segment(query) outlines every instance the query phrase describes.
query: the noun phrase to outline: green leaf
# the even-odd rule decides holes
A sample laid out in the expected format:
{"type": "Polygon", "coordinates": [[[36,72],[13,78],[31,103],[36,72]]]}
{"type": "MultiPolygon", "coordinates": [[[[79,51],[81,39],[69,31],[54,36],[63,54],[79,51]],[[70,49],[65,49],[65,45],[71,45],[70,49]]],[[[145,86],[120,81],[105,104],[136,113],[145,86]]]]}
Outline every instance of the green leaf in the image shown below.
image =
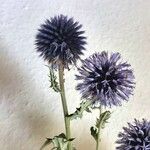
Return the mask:
{"type": "Polygon", "coordinates": [[[80,103],[80,107],[75,109],[77,110],[73,113],[67,116],[71,119],[71,120],[79,118],[82,118],[83,114],[84,111],[89,112],[91,112],[90,107],[92,103],[92,102],[88,100],[84,102],[82,102],[80,103]]]}
{"type": "Polygon", "coordinates": [[[106,123],[108,123],[108,119],[110,118],[111,112],[110,111],[106,111],[99,116],[101,117],[96,119],[96,124],[93,128],[93,125],[90,129],[92,137],[97,141],[98,139],[98,134],[101,134],[99,132],[100,130],[98,129],[102,128],[103,129],[104,128],[106,123]]]}
{"type": "Polygon", "coordinates": [[[96,140],[97,140],[98,136],[98,129],[92,126],[90,129],[92,137],[96,140]]]}
{"type": "Polygon", "coordinates": [[[87,107],[85,111],[89,113],[93,113],[92,112],[90,107],[87,107]]]}
{"type": "Polygon", "coordinates": [[[53,68],[49,66],[48,65],[49,71],[49,79],[51,80],[49,80],[51,84],[50,87],[51,88],[56,92],[60,92],[60,90],[59,85],[57,81],[57,76],[56,76],[53,68]]]}
{"type": "Polygon", "coordinates": [[[40,149],[41,150],[42,150],[47,146],[52,143],[52,139],[47,138],[47,139],[40,149]]]}
{"type": "Polygon", "coordinates": [[[111,114],[111,112],[110,111],[106,111],[100,115],[100,119],[97,119],[97,121],[96,125],[99,125],[101,122],[101,128],[104,128],[106,123],[108,123],[108,119],[110,118],[111,114]]]}
{"type": "Polygon", "coordinates": [[[55,136],[53,137],[55,138],[49,139],[47,138],[46,142],[43,144],[40,150],[44,150],[42,149],[44,148],[48,145],[52,143],[53,144],[53,148],[50,150],[56,150],[54,149],[59,150],[67,150],[67,149],[69,142],[70,142],[74,140],[74,138],[67,140],[67,139],[64,133],[59,134],[61,135],[55,136]]]}

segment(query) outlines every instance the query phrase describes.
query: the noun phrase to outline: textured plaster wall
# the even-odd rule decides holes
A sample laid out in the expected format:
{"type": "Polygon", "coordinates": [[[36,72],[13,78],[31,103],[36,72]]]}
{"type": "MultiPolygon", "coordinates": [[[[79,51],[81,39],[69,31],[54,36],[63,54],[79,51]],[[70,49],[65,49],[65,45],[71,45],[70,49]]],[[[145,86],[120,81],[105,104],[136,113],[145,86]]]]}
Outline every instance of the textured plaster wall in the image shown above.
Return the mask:
{"type": "MultiPolygon", "coordinates": [[[[44,65],[47,63],[40,59],[35,51],[34,42],[36,31],[40,24],[47,18],[61,13],[70,16],[74,16],[74,18],[84,25],[88,39],[87,51],[85,57],[96,51],[108,50],[109,51],[118,51],[122,54],[123,58],[131,63],[135,73],[136,79],[136,85],[135,94],[128,103],[123,103],[123,107],[113,108],[113,113],[107,128],[103,130],[101,148],[103,150],[115,150],[115,142],[118,133],[125,124],[129,121],[133,121],[134,118],[145,118],[150,119],[150,33],[150,0],[42,0],[0,0],[0,86],[0,150],[38,150],[41,145],[44,141],[46,137],[51,137],[63,131],[63,118],[59,95],[49,89],[49,84],[47,75],[48,71],[44,65]]],[[[94,123],[97,111],[92,114],[86,114],[82,121],[78,120],[72,122],[73,133],[73,137],[77,137],[75,143],[78,150],[94,150],[94,142],[90,135],[89,130],[90,126],[94,123]]],[[[70,72],[66,74],[66,84],[67,96],[69,96],[69,110],[73,111],[80,101],[80,95],[74,89],[76,83],[74,80],[74,73],[77,71],[73,68],[70,72]]]]}

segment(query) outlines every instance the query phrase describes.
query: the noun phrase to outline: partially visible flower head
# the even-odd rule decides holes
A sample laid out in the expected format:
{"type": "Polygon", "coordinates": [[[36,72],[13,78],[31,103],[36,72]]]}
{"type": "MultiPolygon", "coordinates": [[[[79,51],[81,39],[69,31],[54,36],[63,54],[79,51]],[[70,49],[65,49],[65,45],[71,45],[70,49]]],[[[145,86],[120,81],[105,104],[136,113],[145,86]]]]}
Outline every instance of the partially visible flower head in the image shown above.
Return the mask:
{"type": "Polygon", "coordinates": [[[119,136],[119,140],[116,143],[120,145],[115,149],[122,150],[150,150],[150,122],[144,119],[141,122],[135,119],[135,123],[133,124],[128,123],[129,128],[125,127],[123,128],[124,130],[124,132],[119,133],[118,138],[119,136]]]}
{"type": "Polygon", "coordinates": [[[80,30],[82,26],[78,22],[74,22],[73,18],[67,18],[69,17],[63,15],[59,15],[54,17],[49,20],[46,20],[44,24],[42,24],[36,36],[36,47],[38,52],[40,52],[40,55],[51,64],[56,67],[60,64],[60,63],[64,65],[65,68],[68,68],[68,65],[71,64],[75,64],[76,62],[80,57],[83,53],[82,51],[85,49],[84,46],[86,43],[85,39],[86,39],[83,35],[84,31],[80,31],[80,30]]]}
{"type": "Polygon", "coordinates": [[[76,79],[82,81],[77,85],[76,89],[80,91],[82,95],[82,98],[89,99],[90,99],[94,102],[104,106],[121,105],[121,101],[124,100],[128,100],[129,96],[132,94],[134,87],[134,76],[129,64],[126,62],[121,62],[121,57],[119,53],[113,53],[109,55],[108,54],[108,53],[104,51],[101,53],[95,53],[91,56],[83,61],[82,62],[82,66],[78,69],[79,71],[79,75],[76,75],[76,79]]]}

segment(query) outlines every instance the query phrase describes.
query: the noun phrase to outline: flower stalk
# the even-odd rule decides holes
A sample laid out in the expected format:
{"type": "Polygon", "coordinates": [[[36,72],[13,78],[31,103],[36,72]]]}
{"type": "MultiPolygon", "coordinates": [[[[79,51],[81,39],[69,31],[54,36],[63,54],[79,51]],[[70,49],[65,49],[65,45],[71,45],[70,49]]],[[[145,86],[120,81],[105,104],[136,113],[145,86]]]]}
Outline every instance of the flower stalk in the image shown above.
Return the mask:
{"type": "Polygon", "coordinates": [[[108,119],[110,118],[111,112],[110,111],[106,111],[102,112],[102,106],[100,106],[99,108],[98,106],[99,112],[99,118],[97,118],[95,126],[93,126],[90,128],[91,132],[91,134],[95,140],[96,142],[96,150],[100,149],[99,148],[101,138],[100,137],[101,133],[101,129],[103,129],[104,128],[106,123],[108,123],[108,119]]]}
{"type": "MultiPolygon", "coordinates": [[[[102,120],[99,124],[98,129],[98,131],[96,143],[96,150],[100,149],[99,148],[100,140],[100,133],[102,124],[102,120]]],[[[99,121],[101,119],[102,107],[100,105],[99,112],[99,121]]]]}
{"type": "MultiPolygon", "coordinates": [[[[59,78],[60,92],[62,104],[64,117],[65,127],[67,140],[71,139],[71,135],[70,124],[70,118],[66,116],[68,116],[69,115],[68,110],[66,98],[65,93],[64,80],[65,82],[64,77],[64,67],[63,65],[59,65],[59,78]]],[[[70,141],[68,145],[68,150],[72,150],[72,146],[70,141]]]]}

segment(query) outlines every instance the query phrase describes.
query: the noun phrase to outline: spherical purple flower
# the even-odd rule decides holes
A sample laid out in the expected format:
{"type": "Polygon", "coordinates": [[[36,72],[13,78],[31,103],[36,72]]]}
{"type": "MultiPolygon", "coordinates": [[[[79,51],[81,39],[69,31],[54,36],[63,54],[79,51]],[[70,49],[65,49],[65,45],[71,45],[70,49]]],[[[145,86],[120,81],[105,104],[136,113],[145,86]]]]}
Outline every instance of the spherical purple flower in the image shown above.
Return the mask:
{"type": "Polygon", "coordinates": [[[85,49],[84,46],[86,44],[85,39],[86,39],[83,35],[84,31],[80,31],[80,30],[82,26],[78,22],[74,22],[73,18],[67,18],[67,16],[61,15],[53,17],[49,20],[46,20],[44,24],[42,24],[36,36],[36,47],[38,52],[40,52],[40,55],[51,64],[57,67],[60,63],[64,65],[65,68],[68,68],[68,65],[71,64],[75,64],[76,62],[80,57],[83,53],[82,51],[85,49]]]}
{"type": "Polygon", "coordinates": [[[115,149],[122,150],[150,150],[150,122],[144,119],[141,122],[135,119],[135,123],[133,124],[128,123],[129,128],[125,127],[123,128],[124,130],[124,132],[119,133],[118,137],[120,138],[116,143],[120,145],[115,149]]]}
{"type": "Polygon", "coordinates": [[[103,51],[102,53],[95,53],[91,56],[83,61],[82,60],[82,65],[79,69],[78,67],[79,73],[79,75],[76,75],[76,79],[82,81],[77,85],[76,89],[80,91],[82,95],[82,98],[89,99],[96,103],[100,104],[104,106],[121,105],[121,101],[124,100],[128,100],[129,96],[132,94],[134,87],[134,77],[133,72],[130,67],[129,63],[120,61],[121,57],[119,53],[113,53],[109,56],[107,52],[103,51]]]}

